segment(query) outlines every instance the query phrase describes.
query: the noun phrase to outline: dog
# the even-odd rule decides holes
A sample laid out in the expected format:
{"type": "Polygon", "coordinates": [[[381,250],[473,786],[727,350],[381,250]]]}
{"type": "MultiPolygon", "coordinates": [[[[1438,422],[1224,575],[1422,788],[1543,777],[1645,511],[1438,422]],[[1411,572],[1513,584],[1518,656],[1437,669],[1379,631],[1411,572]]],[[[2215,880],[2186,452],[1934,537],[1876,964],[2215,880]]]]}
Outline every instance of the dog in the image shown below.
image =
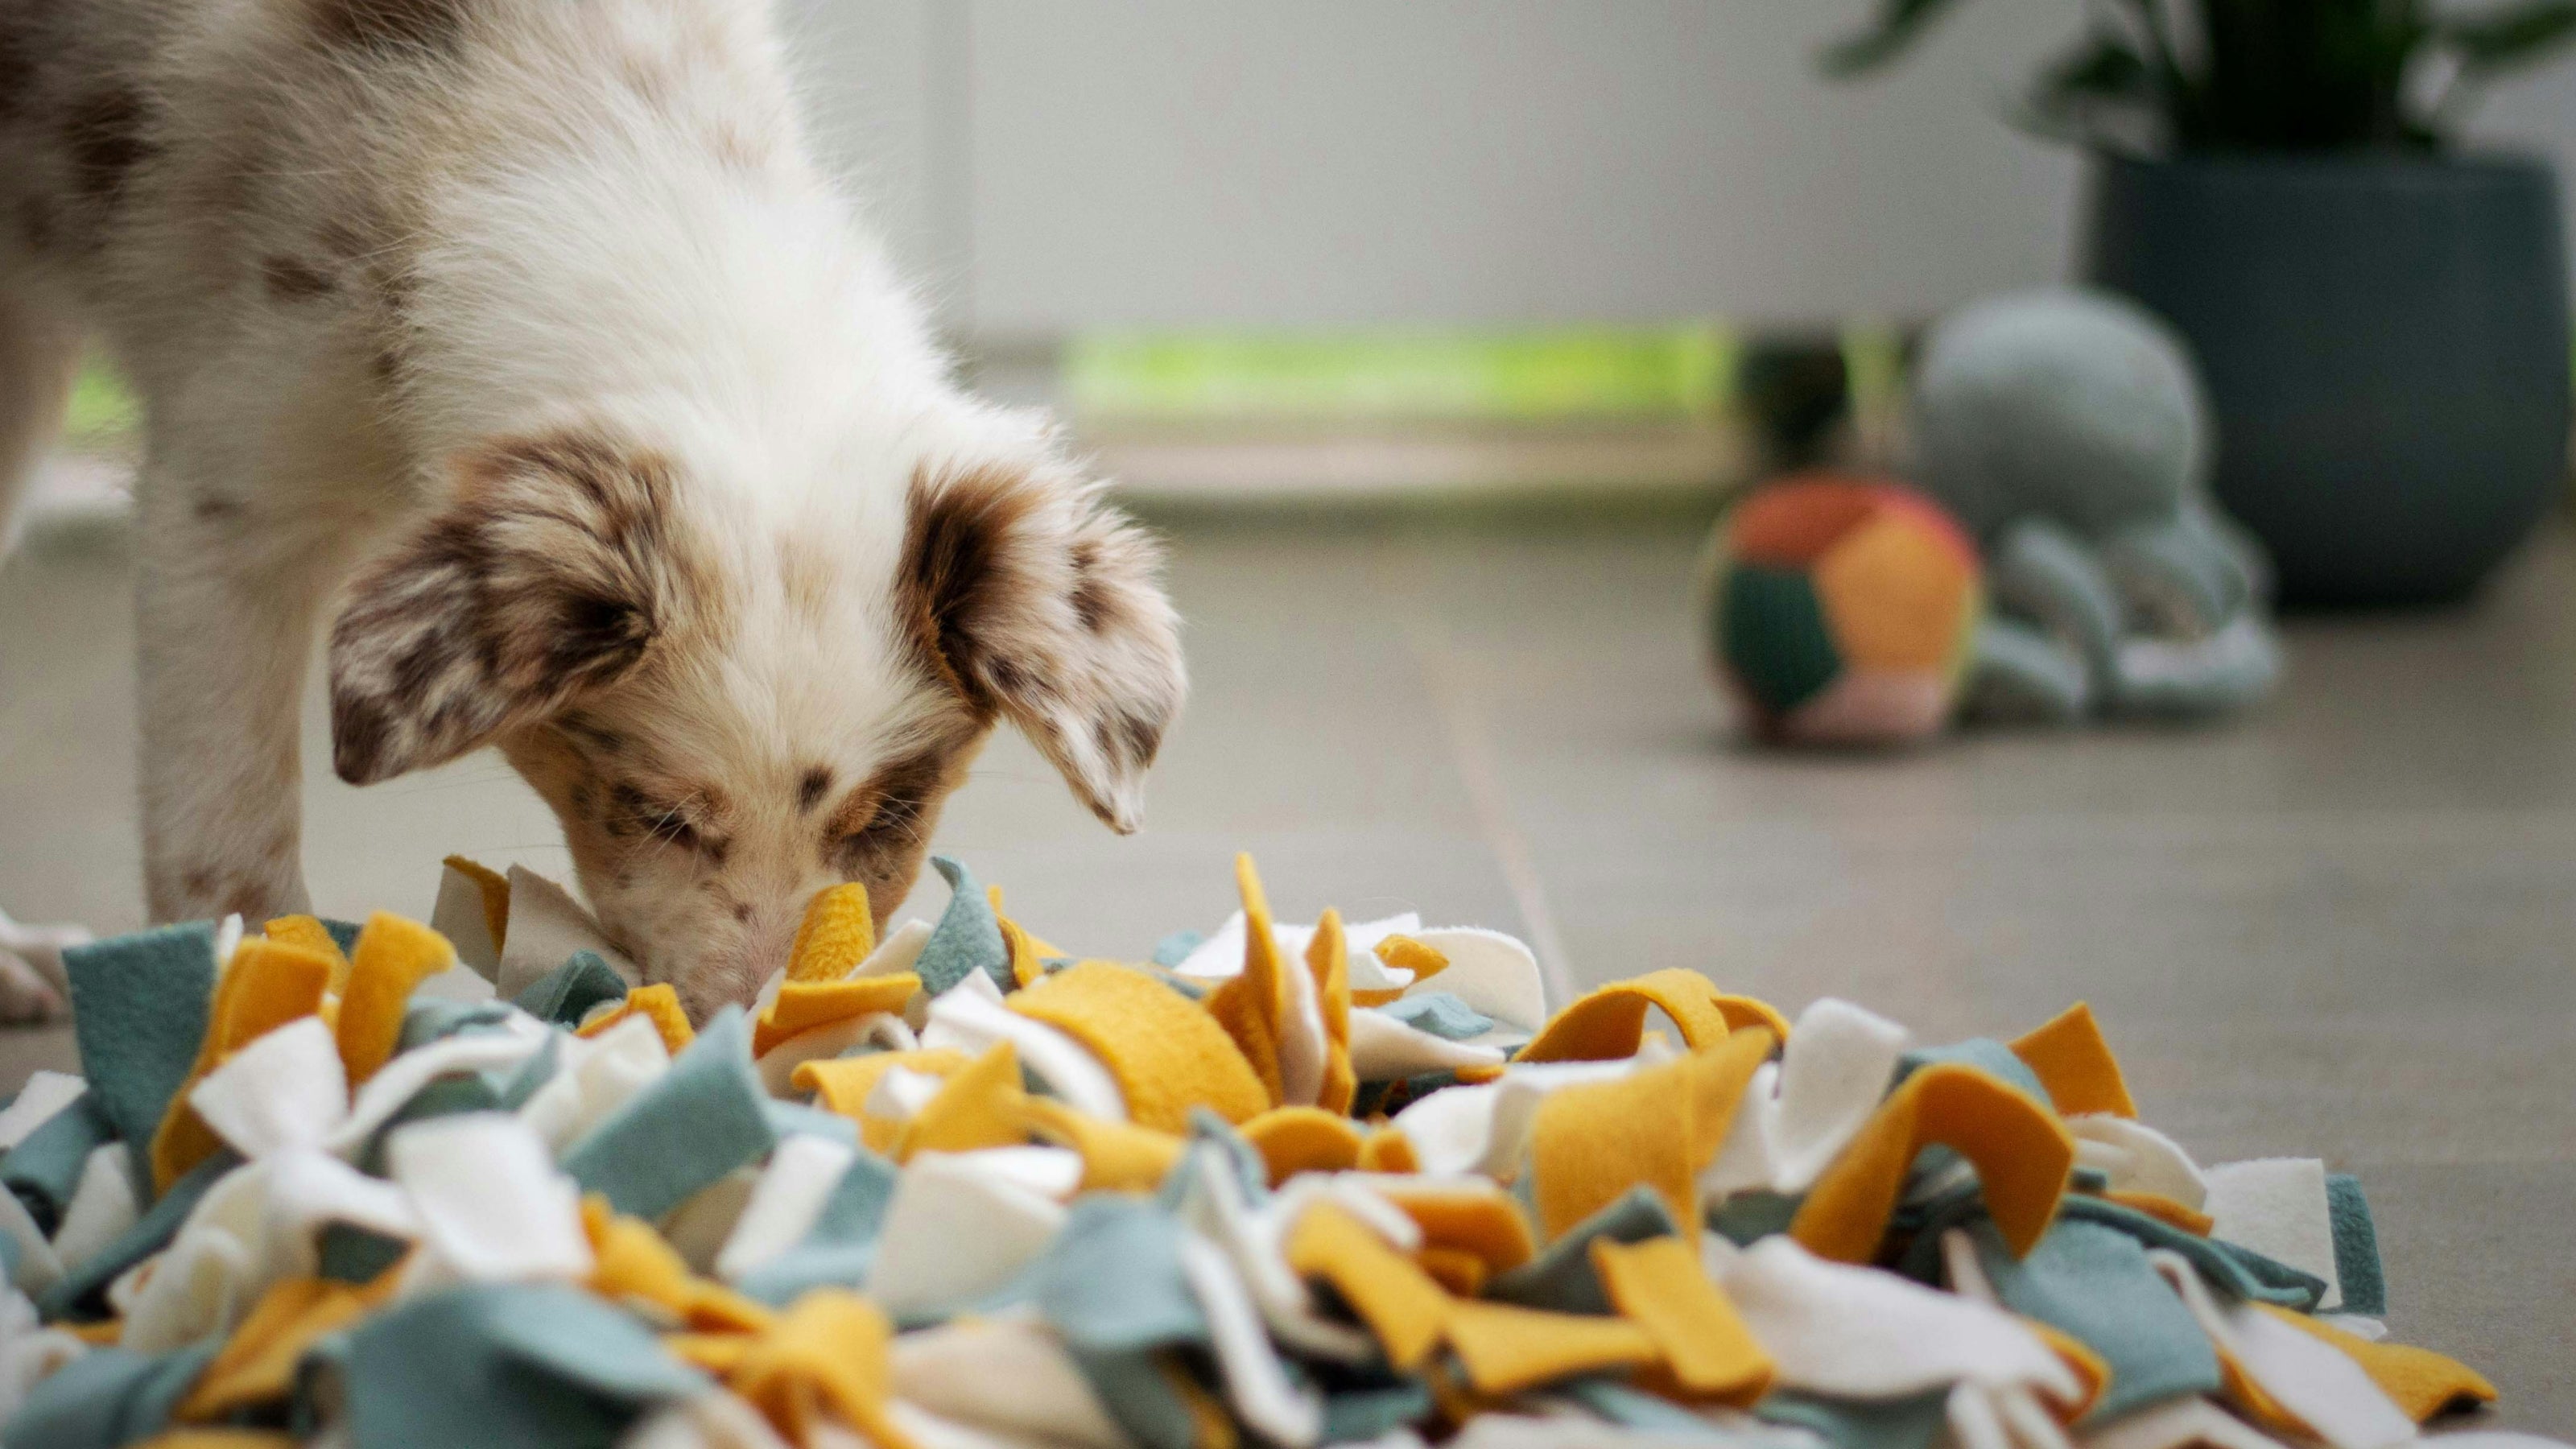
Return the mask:
{"type": "Polygon", "coordinates": [[[963,391],[925,316],[799,135],[781,43],[764,0],[0,0],[0,526],[57,423],[84,338],[98,336],[145,402],[138,498],[141,810],[148,908],[154,921],[303,912],[297,719],[309,658],[326,617],[331,753],[339,777],[365,786],[494,745],[560,817],[579,881],[608,935],[650,981],[671,982],[693,1018],[749,997],[784,958],[808,898],[832,882],[862,881],[881,922],[914,880],[942,805],[999,719],[1018,727],[1111,828],[1138,827],[1143,777],[1183,702],[1186,679],[1157,544],[1114,510],[1045,418],[988,405],[963,391]]]}

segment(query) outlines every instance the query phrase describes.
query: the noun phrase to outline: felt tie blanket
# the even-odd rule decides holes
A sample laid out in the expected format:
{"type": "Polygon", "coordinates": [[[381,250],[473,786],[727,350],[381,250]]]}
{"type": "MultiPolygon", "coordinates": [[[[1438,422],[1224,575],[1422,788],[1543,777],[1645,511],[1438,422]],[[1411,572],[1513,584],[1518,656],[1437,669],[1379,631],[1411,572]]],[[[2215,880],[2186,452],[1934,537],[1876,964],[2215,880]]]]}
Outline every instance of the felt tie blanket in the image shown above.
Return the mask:
{"type": "Polygon", "coordinates": [[[1922,1045],[1899,1025],[1834,999],[1786,1015],[1680,969],[1614,982],[1548,1013],[1530,951],[1496,931],[1274,920],[1248,860],[1237,864],[1243,910],[1212,934],[1170,937],[1144,964],[1074,958],[1033,934],[951,859],[947,908],[878,939],[859,887],[826,891],[759,998],[693,1027],[666,985],[638,985],[571,896],[534,877],[450,862],[432,929],[394,917],[180,925],[68,951],[83,1077],[40,1072],[0,1114],[0,1443],[11,1449],[626,1445],[626,1449],[958,1449],[1380,1445],[2066,1449],[2383,1449],[2495,1391],[2460,1363],[2383,1337],[2380,1263],[2359,1184],[2302,1159],[2204,1166],[2140,1119],[2111,1049],[2082,1005],[2010,1039],[1922,1045]]]}

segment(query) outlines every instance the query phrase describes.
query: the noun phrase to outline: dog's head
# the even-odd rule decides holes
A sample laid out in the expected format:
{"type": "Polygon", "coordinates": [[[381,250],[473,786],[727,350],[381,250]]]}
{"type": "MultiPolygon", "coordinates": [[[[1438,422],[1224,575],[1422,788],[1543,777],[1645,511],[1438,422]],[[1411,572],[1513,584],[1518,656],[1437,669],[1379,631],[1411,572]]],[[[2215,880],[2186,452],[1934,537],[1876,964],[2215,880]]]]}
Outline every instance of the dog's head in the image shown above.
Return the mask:
{"type": "Polygon", "coordinates": [[[1121,833],[1139,825],[1142,778],[1185,692],[1175,619],[1157,583],[1157,548],[1096,498],[1098,489],[1035,437],[877,459],[862,476],[798,491],[694,486],[688,459],[578,428],[488,446],[469,459],[455,500],[359,577],[329,645],[335,769],[351,783],[368,784],[496,743],[560,816],[581,881],[608,934],[653,980],[673,982],[693,1017],[748,997],[783,960],[807,900],[831,882],[863,881],[882,922],[915,880],[937,814],[997,720],[1007,718],[1045,753],[1092,812],[1121,833]]]}

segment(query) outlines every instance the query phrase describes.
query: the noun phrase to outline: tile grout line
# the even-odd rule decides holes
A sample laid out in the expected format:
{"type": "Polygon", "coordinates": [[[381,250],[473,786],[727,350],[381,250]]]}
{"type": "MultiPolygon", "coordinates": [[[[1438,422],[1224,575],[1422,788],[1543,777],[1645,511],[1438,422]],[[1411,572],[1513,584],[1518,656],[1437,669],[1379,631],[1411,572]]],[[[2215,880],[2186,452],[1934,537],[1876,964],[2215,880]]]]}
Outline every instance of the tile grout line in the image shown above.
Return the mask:
{"type": "Polygon", "coordinates": [[[1443,630],[1417,618],[1407,622],[1407,637],[1450,738],[1453,757],[1482,833],[1529,932],[1552,1008],[1560,1009],[1580,994],[1542,881],[1524,836],[1513,825],[1490,741],[1459,677],[1443,630]]]}

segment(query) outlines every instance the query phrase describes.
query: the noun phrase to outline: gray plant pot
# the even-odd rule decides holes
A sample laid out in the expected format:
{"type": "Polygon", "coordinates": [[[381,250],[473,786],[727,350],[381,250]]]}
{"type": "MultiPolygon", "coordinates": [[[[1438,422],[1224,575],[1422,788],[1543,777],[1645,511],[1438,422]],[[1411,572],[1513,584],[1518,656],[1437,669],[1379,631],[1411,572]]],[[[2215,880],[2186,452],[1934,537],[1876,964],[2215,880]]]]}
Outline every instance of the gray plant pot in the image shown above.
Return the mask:
{"type": "Polygon", "coordinates": [[[2569,292],[2554,179],[2545,163],[2511,158],[2435,159],[2369,156],[2098,160],[2082,263],[2091,281],[2131,295],[2176,324],[2199,354],[2218,422],[2217,495],[2273,551],[2287,602],[2319,604],[2424,603],[2465,595],[2531,530],[2567,478],[2570,392],[2569,292]]]}

